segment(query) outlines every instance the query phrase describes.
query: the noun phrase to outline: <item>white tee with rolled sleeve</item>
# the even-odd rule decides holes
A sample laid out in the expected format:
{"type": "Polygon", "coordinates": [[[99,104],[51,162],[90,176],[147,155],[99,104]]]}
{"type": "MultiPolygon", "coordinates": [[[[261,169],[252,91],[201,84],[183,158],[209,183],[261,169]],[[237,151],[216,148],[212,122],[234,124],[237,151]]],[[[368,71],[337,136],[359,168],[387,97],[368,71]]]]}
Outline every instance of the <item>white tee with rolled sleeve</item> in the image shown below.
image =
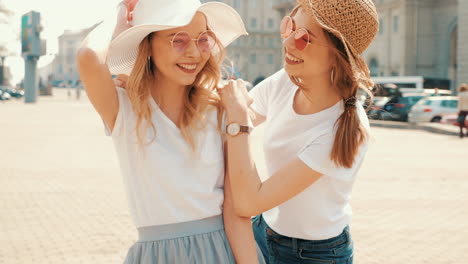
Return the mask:
{"type": "MultiPolygon", "coordinates": [[[[176,125],[162,112],[151,97],[150,102],[152,113],[152,121],[156,128],[156,138],[151,127],[143,137],[144,143],[151,142],[143,147],[138,144],[136,130],[137,118],[125,89],[117,87],[119,102],[119,110],[112,133],[106,127],[106,133],[112,137],[117,154],[132,219],[137,228],[141,227],[186,222],[221,215],[224,196],[224,161],[222,137],[217,128],[217,109],[211,107],[206,111],[207,124],[205,128],[194,133],[197,140],[196,154],[194,153],[176,125]]],[[[146,127],[143,122],[141,128],[146,127]]]]}
{"type": "MultiPolygon", "coordinates": [[[[339,167],[331,160],[330,155],[336,132],[335,122],[344,111],[344,103],[341,101],[331,107],[320,112],[308,115],[298,115],[293,108],[293,101],[298,88],[289,78],[286,72],[282,69],[256,86],[250,93],[254,101],[252,107],[257,113],[266,116],[264,142],[264,149],[269,177],[297,157],[312,169],[323,174],[318,180],[299,194],[275,208],[263,213],[264,218],[268,225],[278,233],[286,236],[310,240],[319,240],[331,238],[340,234],[346,226],[350,224],[352,212],[349,203],[354,182],[368,147],[367,141],[360,147],[352,168],[339,167]]],[[[362,105],[357,103],[357,112],[364,128],[369,132],[369,122],[362,105]]]]}

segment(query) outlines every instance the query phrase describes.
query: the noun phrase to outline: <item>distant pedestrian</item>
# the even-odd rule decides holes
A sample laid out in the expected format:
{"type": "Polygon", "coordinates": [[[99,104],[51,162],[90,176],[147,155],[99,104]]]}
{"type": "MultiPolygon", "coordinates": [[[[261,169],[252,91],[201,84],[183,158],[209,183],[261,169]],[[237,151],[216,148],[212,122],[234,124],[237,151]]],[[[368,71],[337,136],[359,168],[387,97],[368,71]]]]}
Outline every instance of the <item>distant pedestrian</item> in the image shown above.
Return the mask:
{"type": "MultiPolygon", "coordinates": [[[[464,138],[463,128],[465,127],[466,129],[465,120],[466,122],[466,117],[468,114],[468,84],[464,83],[460,85],[459,90],[459,101],[458,108],[459,112],[458,116],[457,121],[459,124],[460,130],[459,134],[460,138],[464,138]]],[[[468,136],[468,130],[465,135],[468,136]]]]}
{"type": "Polygon", "coordinates": [[[77,80],[75,84],[76,98],[76,100],[80,100],[81,94],[81,81],[79,80],[77,80]]]}

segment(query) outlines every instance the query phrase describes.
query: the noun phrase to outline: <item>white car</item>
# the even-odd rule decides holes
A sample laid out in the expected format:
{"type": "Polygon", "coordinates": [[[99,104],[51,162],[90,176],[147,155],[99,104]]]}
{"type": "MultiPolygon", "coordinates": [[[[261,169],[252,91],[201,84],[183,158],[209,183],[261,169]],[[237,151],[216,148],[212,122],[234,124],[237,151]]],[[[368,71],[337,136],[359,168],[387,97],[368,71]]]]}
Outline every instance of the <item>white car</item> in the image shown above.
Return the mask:
{"type": "Polygon", "coordinates": [[[418,122],[440,122],[443,116],[451,114],[454,114],[458,112],[458,97],[452,96],[434,96],[430,97],[427,97],[421,100],[416,104],[412,108],[408,115],[408,121],[413,123],[418,122]]]}

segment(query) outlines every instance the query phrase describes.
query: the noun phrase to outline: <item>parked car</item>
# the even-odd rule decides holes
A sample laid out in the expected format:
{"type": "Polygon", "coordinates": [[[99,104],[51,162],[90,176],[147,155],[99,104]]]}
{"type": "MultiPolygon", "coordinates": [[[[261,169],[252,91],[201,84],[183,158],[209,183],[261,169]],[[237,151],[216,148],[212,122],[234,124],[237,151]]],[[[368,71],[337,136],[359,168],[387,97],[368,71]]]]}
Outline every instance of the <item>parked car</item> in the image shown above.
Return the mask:
{"type": "Polygon", "coordinates": [[[11,99],[11,95],[7,92],[2,90],[1,88],[0,91],[0,100],[3,101],[9,100],[11,99]]]}
{"type": "Polygon", "coordinates": [[[372,119],[380,119],[380,115],[383,110],[383,106],[390,100],[390,97],[382,96],[376,96],[373,98],[373,102],[371,107],[369,111],[368,112],[368,117],[372,119]]]}
{"type": "Polygon", "coordinates": [[[10,86],[0,85],[0,90],[4,92],[7,92],[11,97],[16,98],[22,98],[24,95],[24,91],[19,90],[11,87],[10,86]]]}
{"type": "Polygon", "coordinates": [[[452,91],[448,90],[437,89],[424,89],[424,93],[428,95],[429,96],[452,96],[452,91]]]}
{"type": "Polygon", "coordinates": [[[408,120],[408,114],[412,107],[414,105],[420,100],[426,96],[423,94],[404,93],[402,96],[395,96],[390,99],[383,107],[382,111],[380,112],[379,119],[385,120],[406,121],[408,120]]]}
{"type": "Polygon", "coordinates": [[[408,115],[408,122],[440,122],[443,116],[450,114],[454,114],[458,112],[458,97],[450,96],[433,96],[422,99],[414,105],[408,115]]]}

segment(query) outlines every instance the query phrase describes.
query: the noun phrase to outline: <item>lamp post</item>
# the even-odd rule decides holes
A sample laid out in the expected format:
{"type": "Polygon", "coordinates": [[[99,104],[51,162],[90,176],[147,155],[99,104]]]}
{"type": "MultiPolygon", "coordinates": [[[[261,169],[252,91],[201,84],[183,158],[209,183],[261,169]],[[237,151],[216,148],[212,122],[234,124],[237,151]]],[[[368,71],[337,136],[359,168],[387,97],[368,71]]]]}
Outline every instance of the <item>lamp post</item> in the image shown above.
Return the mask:
{"type": "Polygon", "coordinates": [[[21,34],[22,46],[22,54],[25,61],[25,74],[24,81],[25,99],[25,103],[32,103],[36,102],[38,93],[37,76],[37,61],[41,55],[45,54],[45,42],[42,42],[40,38],[40,32],[42,31],[42,27],[40,23],[40,13],[32,11],[22,16],[22,30],[21,34]]]}
{"type": "Polygon", "coordinates": [[[4,80],[5,78],[4,73],[5,63],[4,63],[6,56],[2,55],[0,55],[0,85],[4,85],[5,80],[4,80]]]}

